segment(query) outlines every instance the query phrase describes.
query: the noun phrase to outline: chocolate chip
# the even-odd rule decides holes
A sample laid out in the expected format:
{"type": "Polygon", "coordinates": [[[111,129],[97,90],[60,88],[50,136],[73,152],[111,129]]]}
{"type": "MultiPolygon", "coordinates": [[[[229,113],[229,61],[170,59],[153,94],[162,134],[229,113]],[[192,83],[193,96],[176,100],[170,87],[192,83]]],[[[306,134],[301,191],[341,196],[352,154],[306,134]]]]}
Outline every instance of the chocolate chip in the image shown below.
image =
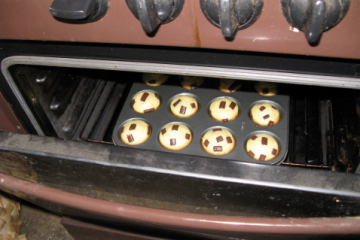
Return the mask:
{"type": "Polygon", "coordinates": [[[170,140],[170,144],[171,146],[176,145],[176,140],[177,139],[173,138],[171,139],[170,140]]]}
{"type": "Polygon", "coordinates": [[[278,109],[274,106],[271,107],[276,110],[278,109]]]}
{"type": "Polygon", "coordinates": [[[218,136],[216,139],[218,143],[219,142],[223,141],[223,137],[222,136],[218,136]]]}
{"type": "Polygon", "coordinates": [[[229,137],[226,137],[227,143],[231,144],[232,142],[232,141],[231,137],[227,136],[229,137]]]}
{"type": "Polygon", "coordinates": [[[146,127],[148,128],[147,135],[150,135],[151,134],[151,130],[150,126],[146,127]]]}
{"type": "Polygon", "coordinates": [[[227,117],[226,119],[222,119],[222,122],[228,122],[228,121],[227,117]]]}
{"type": "Polygon", "coordinates": [[[190,138],[190,134],[186,133],[185,138],[185,139],[189,140],[190,138]]]}
{"type": "Polygon", "coordinates": [[[179,127],[179,125],[173,125],[172,128],[173,131],[177,131],[179,127]]]}
{"type": "Polygon", "coordinates": [[[270,117],[268,113],[267,115],[263,116],[263,119],[266,119],[270,117]]]}
{"type": "Polygon", "coordinates": [[[149,113],[155,111],[155,109],[153,108],[148,109],[144,110],[144,113],[149,113]]]}
{"type": "Polygon", "coordinates": [[[196,89],[198,88],[197,84],[192,84],[191,86],[190,84],[190,89],[193,89],[191,90],[196,89]]]}
{"type": "Polygon", "coordinates": [[[269,140],[265,137],[262,137],[262,145],[267,145],[268,141],[269,140]]]}
{"type": "Polygon", "coordinates": [[[166,128],[163,128],[161,131],[161,132],[163,136],[166,132],[166,128]]]}
{"type": "Polygon", "coordinates": [[[152,84],[156,84],[156,80],[150,80],[149,83],[152,84]]]}
{"type": "Polygon", "coordinates": [[[196,104],[194,103],[192,103],[190,104],[192,108],[196,108],[196,104]]]}
{"type": "Polygon", "coordinates": [[[223,129],[219,128],[215,128],[214,127],[213,132],[220,131],[223,129]]]}
{"type": "Polygon", "coordinates": [[[181,106],[180,111],[179,113],[183,115],[187,112],[186,111],[187,108],[183,106],[181,106]]]}
{"type": "Polygon", "coordinates": [[[129,128],[129,130],[134,130],[136,128],[136,124],[131,124],[129,128]]]}
{"type": "Polygon", "coordinates": [[[146,92],[144,93],[143,94],[140,100],[144,102],[146,101],[146,100],[149,95],[150,94],[146,92]]]}
{"type": "Polygon", "coordinates": [[[260,161],[265,161],[266,157],[266,155],[261,154],[259,158],[260,161]]]}
{"type": "Polygon", "coordinates": [[[213,149],[214,152],[217,152],[222,151],[222,146],[214,146],[213,149]]]}
{"type": "Polygon", "coordinates": [[[133,134],[128,135],[127,138],[129,143],[134,141],[134,139],[132,135],[133,134]]]}
{"type": "Polygon", "coordinates": [[[268,126],[273,126],[274,124],[274,122],[273,121],[269,121],[268,126]]]}
{"type": "Polygon", "coordinates": [[[219,107],[221,109],[225,109],[226,105],[226,102],[225,101],[221,101],[219,107]]]}
{"type": "Polygon", "coordinates": [[[231,104],[229,106],[233,111],[236,106],[236,103],[234,102],[231,102],[231,104]]]}
{"type": "Polygon", "coordinates": [[[253,140],[254,140],[258,137],[255,135],[250,138],[253,140]]]}
{"type": "Polygon", "coordinates": [[[271,153],[275,156],[277,153],[277,151],[274,147],[271,153]]]}
{"type": "Polygon", "coordinates": [[[209,145],[209,141],[207,139],[204,141],[204,145],[207,147],[209,145]]]}
{"type": "Polygon", "coordinates": [[[248,153],[249,156],[253,158],[254,158],[255,154],[250,150],[248,153]]]}
{"type": "Polygon", "coordinates": [[[230,91],[232,91],[236,89],[240,84],[239,85],[237,81],[236,81],[230,85],[228,89],[230,91]]]}
{"type": "Polygon", "coordinates": [[[133,106],[135,103],[135,99],[132,99],[132,101],[131,105],[133,106]]]}
{"type": "Polygon", "coordinates": [[[121,128],[121,133],[123,133],[124,129],[124,127],[121,128]]]}
{"type": "Polygon", "coordinates": [[[175,107],[183,100],[179,99],[172,105],[175,107]]]}
{"type": "Polygon", "coordinates": [[[268,94],[269,93],[269,89],[268,88],[264,88],[263,90],[262,88],[262,93],[264,94],[268,94]]]}
{"type": "Polygon", "coordinates": [[[265,105],[264,107],[263,105],[261,108],[260,106],[260,111],[262,111],[266,109],[265,105]]]}

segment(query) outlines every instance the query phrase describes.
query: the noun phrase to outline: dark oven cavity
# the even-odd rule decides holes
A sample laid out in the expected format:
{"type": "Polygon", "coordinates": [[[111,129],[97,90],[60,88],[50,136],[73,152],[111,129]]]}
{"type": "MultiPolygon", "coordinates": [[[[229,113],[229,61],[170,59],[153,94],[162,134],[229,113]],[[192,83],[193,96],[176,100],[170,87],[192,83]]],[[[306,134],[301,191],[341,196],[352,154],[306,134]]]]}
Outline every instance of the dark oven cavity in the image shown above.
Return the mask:
{"type": "MultiPolygon", "coordinates": [[[[134,83],[143,84],[141,76],[143,73],[51,67],[16,65],[10,68],[10,72],[21,94],[41,127],[45,135],[68,139],[106,144],[113,144],[112,135],[122,109],[129,95],[130,89],[134,83]]],[[[359,131],[358,126],[359,92],[355,90],[286,84],[277,84],[278,93],[290,97],[289,122],[288,150],[285,160],[280,164],[298,167],[313,168],[336,171],[355,172],[359,162],[358,157],[358,139],[359,131]]],[[[219,88],[219,79],[205,78],[205,83],[201,88],[213,91],[219,88]]],[[[244,81],[240,90],[248,93],[257,94],[254,85],[255,81],[244,81]]],[[[180,86],[179,76],[171,75],[169,80],[163,85],[180,86]]],[[[197,94],[195,89],[192,94],[197,94]]]]}

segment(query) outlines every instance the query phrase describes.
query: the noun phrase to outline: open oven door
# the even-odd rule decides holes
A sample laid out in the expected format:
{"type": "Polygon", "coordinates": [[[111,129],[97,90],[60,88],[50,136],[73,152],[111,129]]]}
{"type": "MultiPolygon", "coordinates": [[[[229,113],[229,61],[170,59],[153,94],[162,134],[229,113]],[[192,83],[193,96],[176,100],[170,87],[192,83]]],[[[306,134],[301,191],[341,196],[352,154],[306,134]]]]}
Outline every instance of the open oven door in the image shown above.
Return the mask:
{"type": "Polygon", "coordinates": [[[182,238],[217,239],[249,238],[256,239],[288,236],[303,238],[315,235],[321,238],[328,236],[347,238],[359,234],[360,175],[278,166],[257,165],[229,161],[225,163],[214,159],[186,156],[174,159],[174,155],[144,150],[140,151],[116,146],[7,132],[0,132],[0,185],[2,190],[38,205],[49,210],[67,217],[63,222],[70,232],[81,229],[93,229],[87,232],[101,231],[132,235],[136,239],[147,239],[145,235],[154,239],[182,238]]]}

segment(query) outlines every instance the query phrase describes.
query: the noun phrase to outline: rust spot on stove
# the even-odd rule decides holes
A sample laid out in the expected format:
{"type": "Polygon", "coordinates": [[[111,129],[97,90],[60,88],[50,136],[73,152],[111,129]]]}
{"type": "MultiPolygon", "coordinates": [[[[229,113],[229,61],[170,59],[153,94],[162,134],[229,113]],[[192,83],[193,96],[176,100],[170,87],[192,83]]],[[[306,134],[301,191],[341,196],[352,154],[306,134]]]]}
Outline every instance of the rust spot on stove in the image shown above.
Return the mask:
{"type": "Polygon", "coordinates": [[[193,25],[194,41],[194,47],[201,47],[201,42],[199,30],[197,21],[196,14],[195,14],[197,1],[191,1],[192,7],[192,11],[191,11],[193,19],[193,25]]]}

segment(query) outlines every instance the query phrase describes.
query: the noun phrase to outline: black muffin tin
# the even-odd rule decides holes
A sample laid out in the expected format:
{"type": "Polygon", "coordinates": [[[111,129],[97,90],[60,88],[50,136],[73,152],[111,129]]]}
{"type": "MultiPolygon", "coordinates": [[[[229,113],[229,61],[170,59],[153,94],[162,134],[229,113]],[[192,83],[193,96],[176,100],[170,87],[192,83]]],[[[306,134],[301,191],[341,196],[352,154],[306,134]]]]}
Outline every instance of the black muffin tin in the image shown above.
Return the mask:
{"type": "Polygon", "coordinates": [[[279,164],[285,159],[288,150],[289,122],[289,112],[290,100],[289,96],[282,95],[278,95],[271,97],[264,97],[255,92],[246,92],[224,93],[216,89],[210,89],[200,88],[192,90],[187,90],[179,86],[175,86],[163,85],[155,87],[151,87],[141,83],[134,83],[129,93],[115,126],[113,133],[113,140],[116,145],[132,148],[162,151],[190,155],[209,157],[227,160],[231,160],[264,164],[279,164]],[[210,155],[201,148],[201,138],[206,132],[213,128],[224,128],[230,131],[236,140],[236,145],[233,151],[228,154],[221,156],[210,155]],[[246,141],[254,135],[260,133],[265,133],[275,137],[279,145],[280,150],[277,157],[269,161],[259,161],[252,158],[247,154],[245,149],[246,141]],[[174,151],[165,148],[161,146],[158,140],[159,133],[163,127],[170,123],[181,123],[189,127],[193,134],[193,140],[186,148],[174,151]],[[151,127],[152,133],[148,140],[141,144],[132,146],[123,143],[119,137],[121,128],[123,124],[132,119],[138,119],[147,122],[151,127]],[[211,102],[215,99],[220,97],[228,97],[233,99],[237,102],[240,112],[239,116],[234,120],[230,122],[219,122],[215,120],[209,115],[208,110],[211,102]],[[273,104],[279,109],[281,118],[280,122],[273,126],[258,126],[249,118],[249,113],[253,105],[263,102],[268,102],[273,104]],[[199,109],[196,114],[188,118],[180,118],[173,115],[170,110],[170,104],[174,97],[180,94],[186,94],[196,97],[198,101],[199,109]],[[131,105],[131,101],[135,94],[146,90],[151,90],[158,94],[161,100],[161,105],[156,111],[145,114],[138,113],[133,110],[131,105]]]}

